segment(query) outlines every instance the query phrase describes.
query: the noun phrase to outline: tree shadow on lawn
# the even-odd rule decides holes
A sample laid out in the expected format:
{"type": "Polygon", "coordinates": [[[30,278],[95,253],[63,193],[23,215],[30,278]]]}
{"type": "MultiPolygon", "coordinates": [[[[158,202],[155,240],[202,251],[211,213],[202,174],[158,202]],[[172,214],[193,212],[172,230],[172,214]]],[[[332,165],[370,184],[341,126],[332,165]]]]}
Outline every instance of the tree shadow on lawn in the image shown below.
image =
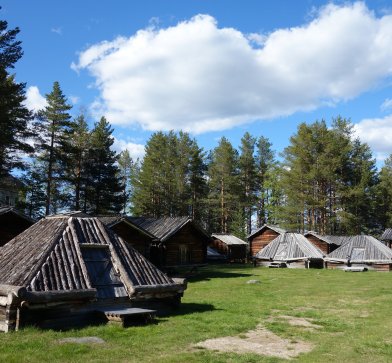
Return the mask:
{"type": "Polygon", "coordinates": [[[181,303],[181,305],[177,308],[170,311],[166,314],[160,316],[178,316],[196,313],[202,313],[212,311],[223,310],[221,309],[216,309],[213,304],[193,303],[181,303]]]}
{"type": "Polygon", "coordinates": [[[204,270],[200,271],[196,274],[187,277],[188,282],[209,281],[215,278],[231,278],[246,277],[253,276],[253,274],[243,273],[234,272],[221,270],[209,269],[208,270],[204,270]]]}

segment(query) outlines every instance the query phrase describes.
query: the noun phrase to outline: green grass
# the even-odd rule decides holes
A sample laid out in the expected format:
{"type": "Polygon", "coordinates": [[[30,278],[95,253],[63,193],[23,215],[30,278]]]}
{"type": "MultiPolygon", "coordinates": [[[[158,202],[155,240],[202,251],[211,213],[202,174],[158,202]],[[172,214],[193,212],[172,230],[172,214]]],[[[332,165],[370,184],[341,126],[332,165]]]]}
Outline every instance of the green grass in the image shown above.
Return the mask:
{"type": "Polygon", "coordinates": [[[248,266],[211,266],[202,270],[197,276],[191,278],[180,309],[172,315],[158,319],[156,324],[128,328],[124,329],[115,325],[99,326],[64,332],[46,331],[31,328],[13,333],[0,335],[0,361],[5,362],[51,362],[55,361],[80,362],[203,362],[284,362],[280,359],[250,354],[227,354],[192,348],[193,344],[206,339],[231,335],[242,335],[261,323],[276,334],[292,341],[309,341],[315,346],[310,353],[301,355],[292,361],[305,362],[392,362],[392,273],[348,273],[330,270],[296,270],[255,268],[248,266]],[[282,315],[310,318],[323,328],[311,331],[290,325],[278,317],[282,315]],[[58,339],[73,336],[98,336],[107,343],[86,345],[73,343],[59,344],[58,339]],[[245,284],[250,279],[260,280],[261,284],[245,284]]]}

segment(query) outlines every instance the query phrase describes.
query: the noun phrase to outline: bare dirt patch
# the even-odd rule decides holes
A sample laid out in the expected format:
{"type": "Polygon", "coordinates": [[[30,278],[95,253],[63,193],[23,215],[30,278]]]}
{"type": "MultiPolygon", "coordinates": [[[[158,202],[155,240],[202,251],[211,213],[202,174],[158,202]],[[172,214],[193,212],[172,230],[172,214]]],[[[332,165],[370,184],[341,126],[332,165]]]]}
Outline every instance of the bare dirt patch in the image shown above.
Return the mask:
{"type": "Polygon", "coordinates": [[[295,357],[302,353],[310,352],[314,347],[311,343],[300,341],[292,341],[279,337],[264,327],[260,325],[253,330],[251,330],[240,336],[216,338],[197,343],[194,347],[208,349],[213,351],[239,353],[240,354],[249,353],[277,357],[285,359],[290,359],[295,357]]]}
{"type": "Polygon", "coordinates": [[[294,317],[292,316],[282,315],[277,317],[280,319],[284,319],[289,325],[294,326],[306,328],[309,330],[317,329],[321,329],[323,327],[320,325],[313,323],[314,319],[310,318],[294,317]]]}

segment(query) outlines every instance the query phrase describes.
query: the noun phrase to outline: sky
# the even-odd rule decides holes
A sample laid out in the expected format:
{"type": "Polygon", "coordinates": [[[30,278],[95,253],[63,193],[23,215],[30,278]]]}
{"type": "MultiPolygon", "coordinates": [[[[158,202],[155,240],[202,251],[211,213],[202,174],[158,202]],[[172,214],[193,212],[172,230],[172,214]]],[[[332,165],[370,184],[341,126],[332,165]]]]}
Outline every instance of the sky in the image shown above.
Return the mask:
{"type": "Polygon", "coordinates": [[[56,1],[50,0],[2,0],[0,18],[8,22],[9,28],[19,27],[24,54],[14,68],[17,81],[26,83],[26,105],[35,111],[45,106],[45,95],[51,92],[54,82],[58,81],[69,102],[73,105],[72,114],[74,118],[82,112],[88,115],[90,127],[104,115],[113,126],[114,148],[118,151],[128,148],[134,158],[143,156],[144,146],[154,131],[184,130],[197,139],[199,145],[209,151],[215,147],[224,135],[237,149],[246,130],[256,137],[263,136],[269,138],[278,156],[289,144],[289,140],[301,122],[311,123],[323,119],[329,124],[337,116],[351,119],[356,136],[370,145],[379,166],[392,150],[392,0],[376,0],[363,2],[303,0],[279,0],[269,1],[247,0],[165,0],[111,0],[56,1]]]}

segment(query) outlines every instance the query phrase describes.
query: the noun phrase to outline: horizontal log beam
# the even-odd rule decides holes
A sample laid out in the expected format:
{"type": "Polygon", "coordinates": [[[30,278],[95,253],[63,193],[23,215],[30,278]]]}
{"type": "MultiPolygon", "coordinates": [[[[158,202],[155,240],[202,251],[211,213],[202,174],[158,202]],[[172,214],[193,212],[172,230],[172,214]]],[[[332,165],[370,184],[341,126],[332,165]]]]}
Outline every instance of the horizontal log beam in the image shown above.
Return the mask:
{"type": "Polygon", "coordinates": [[[96,298],[97,294],[97,289],[84,289],[82,290],[69,290],[59,291],[61,290],[53,291],[46,291],[34,292],[26,291],[22,298],[29,303],[42,303],[60,301],[85,300],[92,300],[96,298]]]}
{"type": "Polygon", "coordinates": [[[24,293],[25,289],[26,291],[25,287],[12,285],[2,284],[0,284],[0,296],[7,296],[11,293],[16,296],[19,296],[24,293]]]}
{"type": "Polygon", "coordinates": [[[182,292],[186,289],[186,285],[182,284],[162,284],[158,285],[150,285],[134,286],[134,289],[135,293],[147,293],[152,294],[166,292],[182,292]]]}

